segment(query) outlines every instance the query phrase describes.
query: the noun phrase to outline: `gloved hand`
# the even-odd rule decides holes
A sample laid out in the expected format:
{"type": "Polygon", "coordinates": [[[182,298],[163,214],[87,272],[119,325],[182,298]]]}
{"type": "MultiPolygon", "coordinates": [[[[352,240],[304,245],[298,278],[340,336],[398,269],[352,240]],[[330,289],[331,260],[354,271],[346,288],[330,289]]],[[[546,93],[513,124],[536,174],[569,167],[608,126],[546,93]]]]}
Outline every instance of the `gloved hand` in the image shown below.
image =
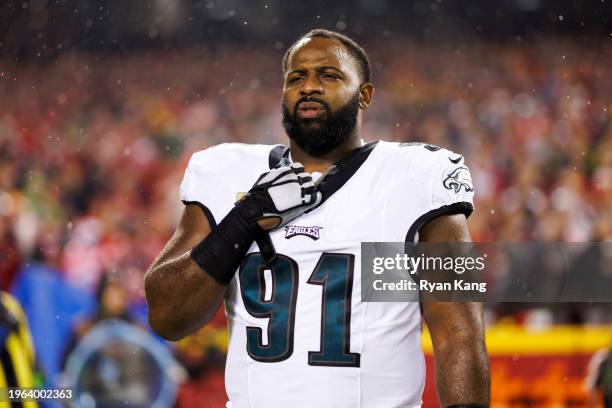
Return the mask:
{"type": "Polygon", "coordinates": [[[306,173],[300,163],[293,163],[269,171],[261,175],[248,193],[235,203],[234,207],[221,221],[191,252],[191,256],[201,269],[223,285],[229,284],[252,243],[256,239],[265,262],[272,262],[277,256],[268,231],[280,228],[310,209],[315,207],[322,201],[322,194],[318,192],[310,174],[306,173]],[[257,221],[273,220],[272,226],[262,229],[257,221]]]}
{"type": "Polygon", "coordinates": [[[305,172],[303,166],[299,163],[294,163],[274,169],[261,175],[248,193],[239,200],[235,205],[242,217],[248,222],[273,219],[272,227],[264,228],[268,231],[280,228],[310,209],[315,207],[321,202],[322,194],[318,192],[310,174],[305,172]]]}

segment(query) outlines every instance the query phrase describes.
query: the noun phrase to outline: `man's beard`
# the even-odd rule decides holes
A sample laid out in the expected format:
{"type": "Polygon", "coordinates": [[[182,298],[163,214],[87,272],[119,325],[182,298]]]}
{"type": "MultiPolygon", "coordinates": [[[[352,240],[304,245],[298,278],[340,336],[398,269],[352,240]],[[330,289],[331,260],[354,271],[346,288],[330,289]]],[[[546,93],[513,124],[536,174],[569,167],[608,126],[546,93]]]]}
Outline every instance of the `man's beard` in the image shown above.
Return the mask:
{"type": "Polygon", "coordinates": [[[296,103],[293,113],[290,113],[283,100],[282,105],[282,122],[288,137],[300,147],[305,152],[313,156],[322,156],[338,147],[350,137],[356,126],[359,107],[359,92],[356,92],[354,96],[342,107],[333,114],[327,103],[315,97],[304,98],[296,103]],[[297,115],[297,110],[299,103],[306,100],[317,102],[323,105],[325,112],[322,117],[312,118],[299,118],[297,115]]]}

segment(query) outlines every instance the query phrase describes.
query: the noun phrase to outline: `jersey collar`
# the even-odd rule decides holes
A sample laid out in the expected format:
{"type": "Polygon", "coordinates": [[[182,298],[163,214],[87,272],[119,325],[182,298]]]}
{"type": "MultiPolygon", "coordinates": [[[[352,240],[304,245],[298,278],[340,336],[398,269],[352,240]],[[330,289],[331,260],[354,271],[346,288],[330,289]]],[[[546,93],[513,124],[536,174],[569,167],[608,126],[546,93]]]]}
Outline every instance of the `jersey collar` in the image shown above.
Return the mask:
{"type": "MultiPolygon", "coordinates": [[[[356,172],[367,159],[379,141],[373,141],[353,150],[348,156],[335,163],[325,178],[321,182],[318,187],[323,196],[321,204],[329,198],[345,184],[356,172]]],[[[269,165],[270,169],[285,164],[289,164],[289,147],[282,145],[276,145],[271,150],[269,156],[269,165]]]]}

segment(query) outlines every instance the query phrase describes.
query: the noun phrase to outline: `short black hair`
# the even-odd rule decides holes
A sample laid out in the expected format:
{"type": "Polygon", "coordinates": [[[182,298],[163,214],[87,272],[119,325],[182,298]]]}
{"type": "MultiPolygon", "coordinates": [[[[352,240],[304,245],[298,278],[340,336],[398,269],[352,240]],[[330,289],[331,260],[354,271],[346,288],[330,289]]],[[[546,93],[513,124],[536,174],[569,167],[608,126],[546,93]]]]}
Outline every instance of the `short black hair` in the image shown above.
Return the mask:
{"type": "Polygon", "coordinates": [[[289,56],[297,44],[304,39],[307,38],[319,37],[338,40],[340,42],[344,45],[349,53],[358,62],[361,77],[364,82],[371,82],[371,66],[370,61],[364,49],[353,40],[345,35],[334,31],[323,29],[314,29],[300,37],[297,41],[290,46],[285,53],[282,60],[282,66],[283,72],[287,70],[289,56]]]}

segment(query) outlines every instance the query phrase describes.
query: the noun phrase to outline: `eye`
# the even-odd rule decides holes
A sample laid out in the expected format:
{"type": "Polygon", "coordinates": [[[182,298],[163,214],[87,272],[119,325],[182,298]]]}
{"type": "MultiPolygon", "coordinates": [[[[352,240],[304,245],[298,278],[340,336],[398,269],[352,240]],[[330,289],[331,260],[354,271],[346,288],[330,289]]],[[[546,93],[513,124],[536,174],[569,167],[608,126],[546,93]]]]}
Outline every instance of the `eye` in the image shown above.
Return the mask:
{"type": "Polygon", "coordinates": [[[335,79],[340,79],[340,77],[338,75],[330,73],[326,73],[322,75],[322,78],[328,79],[332,79],[337,80],[335,79]]]}
{"type": "Polygon", "coordinates": [[[293,76],[295,77],[290,77],[287,82],[291,84],[303,79],[303,77],[299,76],[293,76]]]}

